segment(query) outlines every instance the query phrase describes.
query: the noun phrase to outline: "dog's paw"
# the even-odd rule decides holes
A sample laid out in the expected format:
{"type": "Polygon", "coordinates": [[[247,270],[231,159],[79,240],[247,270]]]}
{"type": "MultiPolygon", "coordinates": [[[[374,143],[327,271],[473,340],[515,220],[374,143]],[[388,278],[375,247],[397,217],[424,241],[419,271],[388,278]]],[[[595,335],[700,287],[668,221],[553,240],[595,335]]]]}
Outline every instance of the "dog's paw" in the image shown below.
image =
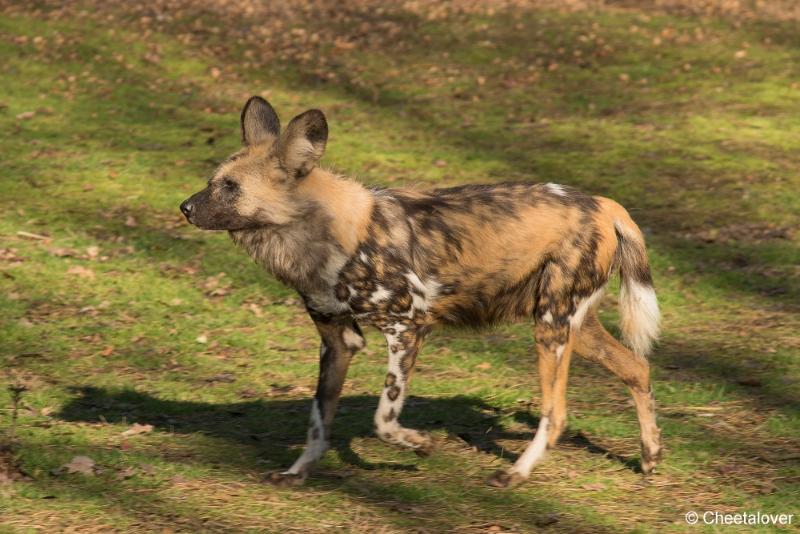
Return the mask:
{"type": "Polygon", "coordinates": [[[659,463],[660,458],[653,459],[651,458],[642,458],[640,464],[640,468],[643,475],[648,476],[653,474],[656,472],[656,468],[659,463]]]}
{"type": "Polygon", "coordinates": [[[292,473],[275,471],[268,473],[264,476],[264,482],[266,482],[280,488],[296,487],[302,485],[305,481],[307,477],[307,472],[297,473],[292,473]]]}
{"type": "Polygon", "coordinates": [[[510,472],[503,470],[498,470],[491,475],[486,481],[487,484],[494,487],[503,488],[513,488],[524,482],[526,478],[515,472],[510,472]]]}
{"type": "Polygon", "coordinates": [[[648,475],[654,473],[655,467],[663,460],[663,448],[660,443],[648,449],[643,442],[642,444],[641,451],[641,462],[640,467],[643,474],[648,475]]]}
{"type": "Polygon", "coordinates": [[[385,442],[400,448],[410,450],[420,457],[427,457],[432,453],[435,447],[435,442],[431,435],[427,432],[405,428],[401,428],[394,433],[378,434],[380,439],[385,442]]]}
{"type": "Polygon", "coordinates": [[[424,440],[416,446],[413,450],[415,454],[419,457],[423,458],[427,457],[431,455],[435,448],[435,441],[428,433],[424,432],[419,433],[424,440]]]}

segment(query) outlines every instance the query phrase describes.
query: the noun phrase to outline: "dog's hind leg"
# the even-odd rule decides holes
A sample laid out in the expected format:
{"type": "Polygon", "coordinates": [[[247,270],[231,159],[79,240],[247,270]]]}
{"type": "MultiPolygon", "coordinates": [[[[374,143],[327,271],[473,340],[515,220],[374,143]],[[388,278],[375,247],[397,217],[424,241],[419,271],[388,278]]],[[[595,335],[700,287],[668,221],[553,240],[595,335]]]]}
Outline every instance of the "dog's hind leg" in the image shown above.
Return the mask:
{"type": "Polygon", "coordinates": [[[329,448],[332,423],[348,368],[353,354],[364,346],[365,342],[359,327],[351,317],[341,317],[319,316],[313,313],[312,317],[321,337],[320,356],[320,371],[317,388],[312,407],[306,445],[302,454],[286,472],[271,473],[268,477],[269,482],[284,486],[299,484],[303,482],[314,465],[329,448]]]}
{"type": "Polygon", "coordinates": [[[598,319],[594,311],[587,315],[576,341],[576,352],[584,358],[601,364],[619,378],[629,387],[635,404],[640,427],[641,443],[641,469],[646,474],[652,472],[662,455],[660,431],[656,423],[655,402],[650,381],[650,370],[648,360],[643,356],[639,356],[624,346],[608,333],[598,319]]]}
{"type": "Polygon", "coordinates": [[[551,320],[538,322],[535,328],[539,375],[542,395],[541,404],[541,416],[536,434],[523,453],[510,469],[496,471],[486,482],[497,487],[513,487],[527,480],[533,467],[544,457],[548,445],[554,444],[563,430],[566,422],[566,382],[572,348],[572,342],[569,323],[565,321],[551,320]]]}

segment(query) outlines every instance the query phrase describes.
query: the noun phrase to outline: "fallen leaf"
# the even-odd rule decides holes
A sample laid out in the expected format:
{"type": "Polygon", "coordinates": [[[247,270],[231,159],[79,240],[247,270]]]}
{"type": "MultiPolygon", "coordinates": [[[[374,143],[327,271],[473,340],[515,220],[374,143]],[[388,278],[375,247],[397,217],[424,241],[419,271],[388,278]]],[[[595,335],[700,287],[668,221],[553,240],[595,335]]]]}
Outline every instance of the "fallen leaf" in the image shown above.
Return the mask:
{"type": "Polygon", "coordinates": [[[230,294],[230,290],[226,287],[220,287],[215,289],[208,293],[209,296],[224,296],[230,294]]]}
{"type": "Polygon", "coordinates": [[[606,486],[602,483],[598,482],[594,483],[591,483],[582,485],[581,488],[590,491],[597,491],[604,490],[606,486]]]}
{"type": "Polygon", "coordinates": [[[248,309],[258,318],[264,317],[263,316],[263,311],[261,307],[257,304],[253,303],[251,303],[247,305],[247,309],[248,309]]]}
{"type": "Polygon", "coordinates": [[[21,237],[37,240],[45,241],[49,241],[51,238],[48,236],[43,235],[29,232],[25,231],[17,231],[17,235],[21,237]]]}
{"type": "Polygon", "coordinates": [[[337,49],[344,50],[351,50],[355,48],[356,44],[348,41],[342,38],[338,38],[334,40],[334,45],[337,49]]]}
{"type": "Polygon", "coordinates": [[[120,434],[125,437],[147,433],[153,432],[153,425],[147,424],[141,424],[135,423],[129,428],[120,434]]]}
{"type": "Polygon", "coordinates": [[[89,258],[93,260],[96,259],[99,254],[100,248],[97,246],[91,246],[87,247],[86,252],[89,258]]]}
{"type": "Polygon", "coordinates": [[[546,527],[554,524],[559,522],[559,518],[557,514],[551,513],[545,516],[538,518],[534,520],[534,524],[539,527],[546,527]]]}
{"type": "Polygon", "coordinates": [[[133,216],[129,215],[128,217],[127,215],[125,222],[125,226],[130,227],[137,227],[138,225],[137,221],[136,220],[133,216]]]}
{"type": "Polygon", "coordinates": [[[24,261],[24,259],[17,255],[17,249],[8,249],[2,248],[0,251],[0,261],[6,261],[14,263],[19,263],[24,261]]]}
{"type": "Polygon", "coordinates": [[[16,115],[16,119],[19,120],[26,120],[30,119],[34,117],[36,113],[33,111],[27,111],[16,115]]]}
{"type": "Polygon", "coordinates": [[[232,383],[236,381],[236,377],[230,373],[224,373],[206,378],[205,381],[211,383],[219,382],[226,383],[232,383]]]}
{"type": "Polygon", "coordinates": [[[70,462],[61,466],[61,470],[69,474],[73,474],[78,473],[91,476],[94,476],[95,461],[87,456],[74,456],[70,462]]]}
{"type": "Polygon", "coordinates": [[[296,394],[305,394],[311,392],[310,388],[305,386],[289,385],[281,386],[274,383],[270,392],[268,393],[271,395],[296,394]]]}
{"type": "Polygon", "coordinates": [[[208,337],[206,334],[202,334],[195,339],[195,341],[202,344],[206,344],[208,341],[208,337]]]}
{"type": "Polygon", "coordinates": [[[222,285],[222,279],[226,276],[224,272],[221,272],[217,274],[218,275],[207,277],[203,284],[206,295],[211,296],[223,296],[229,294],[230,290],[228,287],[229,281],[222,285]]]}
{"type": "Polygon", "coordinates": [[[67,270],[67,274],[75,275],[82,278],[93,279],[95,278],[95,274],[93,270],[84,267],[79,265],[74,265],[67,270]]]}
{"type": "Polygon", "coordinates": [[[489,369],[493,366],[492,365],[490,362],[484,362],[474,366],[478,369],[484,370],[489,369]]]}
{"type": "Polygon", "coordinates": [[[125,480],[131,478],[136,474],[136,470],[132,467],[128,467],[119,471],[116,476],[116,480],[125,480]]]}
{"type": "Polygon", "coordinates": [[[57,257],[75,257],[77,253],[74,249],[59,247],[49,249],[50,254],[57,257]]]}

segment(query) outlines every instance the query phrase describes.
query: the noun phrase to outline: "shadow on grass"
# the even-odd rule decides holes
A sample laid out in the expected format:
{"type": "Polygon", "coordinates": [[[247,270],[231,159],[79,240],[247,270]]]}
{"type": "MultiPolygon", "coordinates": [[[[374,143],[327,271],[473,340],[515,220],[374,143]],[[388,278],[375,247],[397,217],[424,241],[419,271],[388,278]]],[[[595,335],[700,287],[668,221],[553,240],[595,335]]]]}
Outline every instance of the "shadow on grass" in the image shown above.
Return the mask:
{"type": "MultiPolygon", "coordinates": [[[[109,423],[124,423],[130,421],[152,425],[162,431],[179,434],[200,434],[229,441],[251,454],[236,454],[227,446],[197,452],[206,455],[202,462],[214,465],[223,464],[249,475],[260,466],[253,455],[272,469],[287,467],[297,454],[296,449],[305,442],[307,414],[311,402],[307,399],[268,399],[224,404],[163,400],[144,393],[127,390],[117,392],[91,387],[73,389],[78,396],[64,407],[58,415],[62,420],[74,422],[97,421],[100,416],[109,423]]],[[[554,514],[559,514],[558,527],[573,532],[611,532],[603,527],[573,520],[558,513],[561,507],[552,501],[484,487],[477,480],[474,487],[462,495],[459,483],[452,487],[435,480],[427,481],[415,477],[411,487],[402,473],[417,471],[416,460],[413,464],[376,462],[365,459],[351,446],[355,438],[372,436],[370,420],[378,398],[360,395],[342,398],[337,416],[332,447],[343,462],[353,468],[368,471],[383,471],[397,478],[388,480],[381,477],[346,476],[323,469],[310,477],[305,487],[349,494],[388,514],[405,514],[403,502],[412,504],[414,509],[406,519],[437,529],[457,528],[445,512],[418,517],[419,509],[432,504],[444,492],[459,492],[459,499],[471,502],[485,511],[487,502],[494,507],[510,507],[504,519],[527,525],[548,524],[554,514]]],[[[500,426],[498,410],[477,398],[458,396],[445,399],[409,398],[407,425],[422,429],[445,428],[452,439],[473,440],[472,445],[508,459],[515,458],[494,442],[495,438],[528,440],[530,433],[486,433],[483,429],[500,426]]],[[[630,463],[639,463],[614,456],[582,436],[573,441],[574,446],[630,463]]],[[[518,413],[513,416],[535,426],[537,420],[526,413],[518,413]]],[[[88,488],[85,497],[103,499],[108,497],[88,488]]],[[[146,507],[154,505],[155,501],[150,497],[139,504],[146,507]]]]}
{"type": "MultiPolygon", "coordinates": [[[[72,390],[79,395],[64,407],[57,417],[67,421],[97,421],[99,417],[110,423],[133,421],[176,433],[199,433],[238,442],[257,448],[262,459],[277,467],[288,466],[291,455],[287,448],[305,444],[307,414],[311,404],[311,399],[268,399],[225,404],[164,400],[131,390],[115,392],[91,387],[79,387],[72,390]]],[[[517,422],[528,424],[530,432],[508,432],[496,430],[502,427],[501,418],[508,414],[476,397],[459,396],[433,399],[412,396],[407,399],[403,420],[409,427],[427,430],[445,429],[450,439],[455,439],[481,450],[512,461],[519,456],[498,445],[496,439],[530,440],[539,419],[527,411],[516,411],[510,414],[517,422]]],[[[361,458],[350,446],[354,438],[374,437],[371,420],[378,401],[377,397],[361,395],[342,397],[334,425],[332,445],[344,462],[361,469],[417,470],[413,465],[375,464],[361,458]]],[[[619,461],[634,470],[638,470],[638,459],[619,456],[592,442],[585,435],[565,435],[572,446],[619,461]]]]}

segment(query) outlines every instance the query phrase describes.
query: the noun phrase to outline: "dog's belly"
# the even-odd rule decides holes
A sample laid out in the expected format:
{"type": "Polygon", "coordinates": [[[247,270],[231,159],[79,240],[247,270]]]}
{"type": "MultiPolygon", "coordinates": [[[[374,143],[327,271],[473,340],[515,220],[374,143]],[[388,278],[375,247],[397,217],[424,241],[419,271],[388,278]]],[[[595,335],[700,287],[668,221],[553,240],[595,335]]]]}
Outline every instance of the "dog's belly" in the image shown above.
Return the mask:
{"type": "Polygon", "coordinates": [[[430,306],[429,312],[434,321],[438,323],[456,326],[478,327],[505,322],[512,322],[532,318],[535,309],[537,276],[535,272],[518,281],[510,282],[494,279],[489,279],[474,281],[459,286],[451,292],[440,295],[430,306]]]}

